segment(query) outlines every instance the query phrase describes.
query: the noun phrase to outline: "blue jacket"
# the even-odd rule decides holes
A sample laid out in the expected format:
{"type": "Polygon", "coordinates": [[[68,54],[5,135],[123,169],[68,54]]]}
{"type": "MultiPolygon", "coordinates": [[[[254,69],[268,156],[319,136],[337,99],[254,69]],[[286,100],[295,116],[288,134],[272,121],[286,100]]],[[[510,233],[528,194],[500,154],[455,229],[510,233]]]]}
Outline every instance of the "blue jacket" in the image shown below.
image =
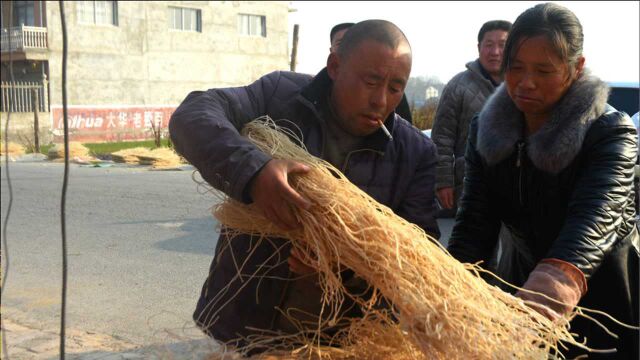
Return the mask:
{"type": "MultiPolygon", "coordinates": [[[[215,188],[240,201],[249,203],[247,184],[271,158],[258,149],[238,132],[246,122],[267,114],[280,125],[302,134],[305,146],[311,154],[322,158],[325,124],[318,107],[321,100],[326,99],[333,83],[324,69],[316,77],[290,72],[274,72],[264,76],[249,86],[191,92],[175,112],[169,124],[170,134],[176,150],[198,169],[203,178],[215,188]],[[278,122],[282,118],[291,122],[278,122]]],[[[214,259],[194,316],[196,323],[207,333],[220,341],[229,342],[257,332],[248,328],[271,329],[279,313],[275,308],[282,303],[290,275],[286,261],[289,251],[286,241],[279,239],[260,240],[246,235],[237,236],[230,242],[223,233],[218,242],[214,259]],[[246,263],[240,272],[243,276],[238,276],[238,264],[246,263]],[[244,263],[251,249],[250,259],[244,263]]],[[[393,113],[384,122],[393,135],[392,141],[380,130],[367,137],[362,148],[350,153],[341,168],[348,179],[379,202],[389,207],[397,214],[421,227],[433,236],[439,237],[434,193],[436,149],[432,141],[402,118],[393,113]]]]}

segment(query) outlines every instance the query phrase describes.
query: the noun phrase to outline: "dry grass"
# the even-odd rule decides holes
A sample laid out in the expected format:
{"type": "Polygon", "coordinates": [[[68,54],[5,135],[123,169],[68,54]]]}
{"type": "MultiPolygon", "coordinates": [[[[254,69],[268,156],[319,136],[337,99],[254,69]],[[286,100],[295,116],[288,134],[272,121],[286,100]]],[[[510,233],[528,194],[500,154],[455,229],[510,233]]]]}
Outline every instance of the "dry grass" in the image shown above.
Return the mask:
{"type": "MultiPolygon", "coordinates": [[[[10,156],[14,156],[21,155],[25,154],[25,147],[17,143],[12,142],[8,142],[7,144],[8,150],[8,155],[10,156]]],[[[0,154],[4,155],[5,153],[5,145],[4,143],[0,143],[0,154]]]]}
{"type": "Polygon", "coordinates": [[[155,169],[166,169],[175,168],[183,164],[184,162],[180,156],[175,153],[172,149],[163,147],[150,150],[146,148],[139,147],[135,148],[122,150],[111,154],[113,161],[118,162],[131,164],[150,165],[155,169]]]}
{"type": "MultiPolygon", "coordinates": [[[[85,159],[90,159],[89,149],[80,143],[78,142],[69,142],[69,157],[72,159],[78,158],[85,159]]],[[[64,144],[56,144],[48,150],[48,158],[52,160],[64,159],[64,144]]]]}
{"type": "Polygon", "coordinates": [[[166,148],[157,148],[153,150],[149,153],[145,155],[138,155],[139,160],[140,164],[145,165],[151,165],[155,169],[163,169],[174,168],[180,166],[183,162],[180,156],[175,153],[172,149],[166,148]]]}
{"type": "Polygon", "coordinates": [[[139,160],[138,156],[144,156],[149,154],[152,151],[143,147],[135,147],[137,148],[126,149],[115,152],[111,154],[112,159],[114,162],[132,164],[139,164],[139,160]]]}
{"type": "MultiPolygon", "coordinates": [[[[348,266],[375,288],[375,297],[384,296],[394,304],[396,323],[389,315],[374,312],[368,303],[356,298],[366,310],[366,318],[352,322],[340,336],[339,349],[319,346],[320,332],[310,337],[292,336],[278,341],[306,345],[282,352],[277,348],[265,355],[285,359],[423,359],[536,359],[561,358],[562,342],[576,344],[568,329],[569,316],[553,323],[527,306],[522,300],[487,284],[478,274],[483,270],[477,265],[460,263],[419,227],[406,221],[353,185],[333,166],[312,156],[289,140],[287,136],[275,130],[273,122],[255,121],[243,128],[243,133],[263,151],[276,158],[295,160],[312,168],[308,174],[290,179],[293,187],[314,204],[309,210],[294,209],[303,228],[293,231],[280,229],[264,217],[258,208],[227,198],[214,209],[214,214],[222,224],[240,233],[248,233],[263,237],[280,237],[288,239],[306,256],[307,265],[319,269],[325,314],[317,327],[319,331],[338,322],[337,310],[345,297],[352,297],[341,284],[340,271],[348,266]]],[[[250,346],[269,343],[270,338],[255,338],[250,346]]],[[[222,304],[208,304],[216,309],[222,304]]]]}

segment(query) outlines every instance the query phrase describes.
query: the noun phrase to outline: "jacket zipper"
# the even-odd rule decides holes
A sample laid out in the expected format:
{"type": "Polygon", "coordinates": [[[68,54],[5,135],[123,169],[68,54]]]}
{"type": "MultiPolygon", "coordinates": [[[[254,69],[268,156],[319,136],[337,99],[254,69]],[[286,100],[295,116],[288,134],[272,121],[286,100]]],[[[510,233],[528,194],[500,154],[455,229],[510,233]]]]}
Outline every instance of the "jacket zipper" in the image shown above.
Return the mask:
{"type": "Polygon", "coordinates": [[[523,152],[525,144],[524,141],[520,140],[517,144],[518,152],[517,157],[516,166],[519,170],[518,182],[519,192],[519,197],[520,205],[524,207],[523,196],[522,182],[523,172],[523,152]]]}

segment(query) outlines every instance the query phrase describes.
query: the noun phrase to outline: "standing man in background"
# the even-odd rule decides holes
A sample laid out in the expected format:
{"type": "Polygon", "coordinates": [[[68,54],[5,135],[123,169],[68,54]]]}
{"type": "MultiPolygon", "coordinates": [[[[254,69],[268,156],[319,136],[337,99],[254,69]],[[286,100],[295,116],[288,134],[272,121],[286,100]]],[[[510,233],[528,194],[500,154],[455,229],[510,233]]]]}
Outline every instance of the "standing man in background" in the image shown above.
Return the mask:
{"type": "MultiPolygon", "coordinates": [[[[348,29],[352,27],[356,23],[351,23],[341,23],[336,25],[331,29],[330,34],[330,53],[335,53],[337,50],[344,36],[348,29]]],[[[399,104],[395,109],[395,113],[407,121],[412,125],[412,119],[411,110],[404,92],[402,98],[399,104]]]]}
{"type": "Polygon", "coordinates": [[[330,53],[335,53],[342,40],[343,37],[347,30],[354,25],[356,24],[351,22],[349,23],[344,23],[338,24],[333,27],[330,32],[330,53]]]}
{"type": "Polygon", "coordinates": [[[438,159],[436,183],[437,197],[443,209],[451,209],[445,213],[455,214],[457,203],[462,191],[462,181],[464,177],[464,159],[469,123],[473,116],[482,109],[484,103],[502,81],[501,66],[504,46],[512,23],[502,20],[494,20],[483,24],[478,34],[478,46],[479,58],[466,64],[467,69],[453,77],[444,88],[436,113],[432,133],[432,137],[437,147],[438,153],[438,159]]]}

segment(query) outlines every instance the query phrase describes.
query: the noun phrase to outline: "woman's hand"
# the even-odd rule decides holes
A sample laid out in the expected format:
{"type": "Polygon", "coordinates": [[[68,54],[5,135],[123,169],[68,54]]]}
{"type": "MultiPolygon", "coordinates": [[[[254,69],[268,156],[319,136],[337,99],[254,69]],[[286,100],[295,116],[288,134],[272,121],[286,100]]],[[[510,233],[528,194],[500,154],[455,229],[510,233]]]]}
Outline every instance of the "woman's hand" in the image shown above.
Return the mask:
{"type": "Polygon", "coordinates": [[[557,259],[543,259],[530,274],[527,280],[523,286],[523,289],[546,295],[547,297],[529,292],[525,291],[517,291],[516,296],[528,302],[529,306],[549,319],[553,321],[572,311],[586,291],[586,281],[583,274],[578,268],[571,264],[557,259]]]}

